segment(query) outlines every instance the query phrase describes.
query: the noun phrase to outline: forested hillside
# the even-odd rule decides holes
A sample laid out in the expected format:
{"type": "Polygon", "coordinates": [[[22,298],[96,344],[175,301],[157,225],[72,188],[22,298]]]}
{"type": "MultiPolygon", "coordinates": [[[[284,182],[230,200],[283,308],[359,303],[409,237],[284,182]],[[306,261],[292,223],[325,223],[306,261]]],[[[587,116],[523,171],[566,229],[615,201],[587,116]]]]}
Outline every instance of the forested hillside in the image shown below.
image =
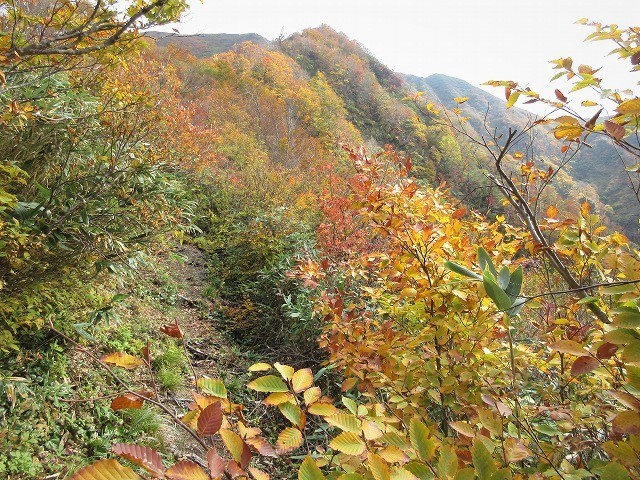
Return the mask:
{"type": "MultiPolygon", "coordinates": [[[[170,479],[515,480],[631,479],[640,477],[640,258],[635,243],[639,203],[632,187],[638,183],[640,100],[635,94],[602,89],[595,70],[566,58],[555,61],[558,73],[580,89],[591,86],[593,115],[585,119],[573,109],[572,91],[548,100],[510,80],[492,82],[507,102],[443,74],[422,78],[392,72],[361,45],[326,25],[269,42],[255,36],[140,34],[179,18],[186,5],[180,0],[40,2],[17,1],[0,11],[0,121],[2,125],[0,186],[0,477],[9,479],[138,480],[142,478],[170,479]],[[547,119],[533,119],[515,106],[526,100],[556,109],[547,119]],[[600,117],[605,99],[612,116],[600,117]]],[[[640,70],[640,30],[584,21],[593,39],[615,44],[617,57],[635,71],[640,70]]]]}

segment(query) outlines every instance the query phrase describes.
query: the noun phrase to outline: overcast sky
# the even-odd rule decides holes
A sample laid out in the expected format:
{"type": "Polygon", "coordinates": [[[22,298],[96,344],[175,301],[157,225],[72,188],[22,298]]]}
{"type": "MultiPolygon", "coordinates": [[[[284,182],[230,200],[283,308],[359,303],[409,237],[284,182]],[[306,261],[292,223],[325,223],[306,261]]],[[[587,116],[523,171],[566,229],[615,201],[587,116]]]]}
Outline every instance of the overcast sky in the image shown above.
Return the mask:
{"type": "MultiPolygon", "coordinates": [[[[544,92],[553,73],[548,60],[571,55],[576,64],[585,63],[595,67],[604,66],[603,77],[612,79],[610,86],[637,89],[640,74],[629,75],[630,64],[603,59],[613,46],[602,42],[583,43],[583,39],[592,31],[587,27],[573,23],[580,18],[626,26],[640,26],[640,0],[634,0],[508,0],[232,0],[190,0],[191,8],[177,28],[182,34],[213,33],[242,33],[255,32],[271,40],[283,32],[287,35],[306,28],[327,24],[361,43],[376,57],[395,71],[423,76],[440,73],[458,77],[477,85],[490,79],[513,80],[528,84],[537,91],[544,92]]],[[[562,88],[562,83],[552,86],[562,88]]]]}

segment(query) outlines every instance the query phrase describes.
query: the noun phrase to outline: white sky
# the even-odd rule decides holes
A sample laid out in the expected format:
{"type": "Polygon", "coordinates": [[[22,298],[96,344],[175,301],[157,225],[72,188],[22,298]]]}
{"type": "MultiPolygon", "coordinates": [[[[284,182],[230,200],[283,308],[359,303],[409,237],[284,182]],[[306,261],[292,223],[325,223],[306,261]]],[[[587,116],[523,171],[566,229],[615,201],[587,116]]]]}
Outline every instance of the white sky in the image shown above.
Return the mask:
{"type": "MultiPolygon", "coordinates": [[[[640,0],[451,0],[202,0],[191,0],[191,9],[176,28],[183,34],[212,33],[257,33],[271,40],[283,32],[287,35],[306,28],[327,24],[361,43],[376,57],[395,71],[423,76],[441,73],[461,78],[476,85],[488,80],[515,80],[528,85],[540,93],[552,92],[553,88],[564,89],[561,81],[547,86],[553,73],[548,60],[572,55],[575,65],[585,63],[595,67],[606,66],[600,74],[611,81],[604,86],[638,90],[639,73],[629,74],[631,64],[604,58],[614,45],[603,42],[583,43],[583,39],[591,32],[590,27],[573,24],[578,19],[584,17],[607,24],[614,23],[623,26],[640,26],[640,0]]],[[[496,89],[488,89],[499,96],[496,89]]]]}

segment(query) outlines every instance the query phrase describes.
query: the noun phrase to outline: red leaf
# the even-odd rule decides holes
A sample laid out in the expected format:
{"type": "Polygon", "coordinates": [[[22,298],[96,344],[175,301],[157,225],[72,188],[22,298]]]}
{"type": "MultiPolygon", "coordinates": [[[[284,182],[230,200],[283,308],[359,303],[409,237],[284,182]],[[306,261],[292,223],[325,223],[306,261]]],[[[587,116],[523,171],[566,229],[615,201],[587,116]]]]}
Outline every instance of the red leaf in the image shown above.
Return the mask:
{"type": "Polygon", "coordinates": [[[155,478],[163,478],[165,470],[160,455],[154,450],[148,447],[132,444],[118,443],[112,446],[112,450],[115,454],[125,458],[144,468],[155,478]]]}
{"type": "Polygon", "coordinates": [[[199,434],[204,436],[208,435],[212,435],[218,432],[221,427],[223,418],[221,405],[219,401],[218,401],[209,405],[200,413],[197,424],[197,430],[199,434]]]}
{"type": "Polygon", "coordinates": [[[115,411],[123,409],[137,409],[141,408],[145,400],[132,394],[126,394],[123,396],[117,397],[112,400],[111,405],[111,409],[115,411]]]}
{"type": "Polygon", "coordinates": [[[177,323],[173,323],[175,324],[170,324],[162,326],[160,329],[161,332],[171,337],[181,339],[185,336],[184,335],[180,327],[177,323]]]}
{"type": "Polygon", "coordinates": [[[600,366],[600,362],[596,358],[589,356],[582,356],[577,359],[573,364],[571,370],[571,375],[576,376],[582,375],[590,372],[594,370],[600,366]]]}
{"type": "Polygon", "coordinates": [[[210,480],[209,475],[200,467],[194,462],[188,460],[184,460],[177,463],[166,471],[166,477],[173,480],[210,480]]]}
{"type": "Polygon", "coordinates": [[[208,462],[208,466],[210,470],[211,476],[212,478],[216,478],[222,475],[226,469],[226,461],[221,457],[219,455],[215,447],[212,447],[207,453],[206,457],[208,462]]]}
{"type": "Polygon", "coordinates": [[[606,342],[605,342],[597,349],[596,356],[599,359],[610,359],[617,351],[619,346],[606,342]]]}

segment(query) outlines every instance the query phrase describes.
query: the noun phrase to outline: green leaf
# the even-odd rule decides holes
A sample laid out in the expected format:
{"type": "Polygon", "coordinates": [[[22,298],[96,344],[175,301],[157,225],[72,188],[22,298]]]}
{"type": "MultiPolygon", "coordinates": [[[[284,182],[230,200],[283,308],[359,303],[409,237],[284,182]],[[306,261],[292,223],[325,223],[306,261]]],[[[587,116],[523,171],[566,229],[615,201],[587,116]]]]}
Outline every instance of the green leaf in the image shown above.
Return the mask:
{"type": "Polygon", "coordinates": [[[365,450],[365,444],[359,436],[351,432],[343,432],[329,442],[329,446],[333,449],[349,455],[357,456],[362,454],[365,450]]]}
{"type": "Polygon", "coordinates": [[[220,379],[216,379],[207,377],[202,377],[198,379],[198,386],[202,391],[205,394],[220,398],[227,398],[227,392],[226,388],[224,384],[220,379]]]}
{"type": "Polygon", "coordinates": [[[511,274],[510,279],[506,288],[505,292],[511,299],[513,303],[520,294],[522,289],[523,279],[523,270],[521,266],[518,266],[511,274]]]}
{"type": "Polygon", "coordinates": [[[482,280],[482,277],[478,274],[456,263],[450,261],[446,261],[444,265],[446,268],[454,272],[467,277],[480,281],[482,280]]]}
{"type": "Polygon", "coordinates": [[[358,418],[353,415],[344,413],[340,413],[330,416],[324,418],[330,425],[340,428],[343,432],[344,431],[360,434],[362,430],[361,422],[358,418]]]}
{"type": "Polygon", "coordinates": [[[450,478],[456,473],[458,469],[458,465],[459,461],[453,446],[447,445],[442,447],[440,451],[440,456],[438,460],[438,471],[439,477],[444,478],[450,478]]]}
{"type": "Polygon", "coordinates": [[[621,358],[624,362],[640,362],[640,341],[634,341],[626,346],[623,351],[621,358]]]}
{"type": "Polygon", "coordinates": [[[260,392],[266,392],[270,393],[277,392],[288,392],[289,390],[287,386],[281,378],[274,375],[269,375],[260,377],[248,383],[247,387],[253,390],[260,392]]]}
{"type": "Polygon", "coordinates": [[[629,474],[626,468],[618,463],[614,462],[610,462],[601,470],[600,480],[629,480],[630,478],[629,474]]]}
{"type": "Polygon", "coordinates": [[[498,286],[503,289],[506,289],[510,283],[511,275],[510,271],[508,266],[504,266],[500,271],[497,278],[498,282],[498,286]]]}
{"type": "Polygon", "coordinates": [[[475,476],[475,473],[473,468],[464,468],[456,473],[454,480],[474,480],[475,476]]]}
{"type": "Polygon", "coordinates": [[[298,480],[323,480],[326,478],[321,471],[311,456],[307,456],[302,463],[298,472],[298,480]]]}
{"type": "Polygon", "coordinates": [[[613,325],[620,328],[627,328],[634,329],[640,327],[640,313],[637,309],[626,307],[622,307],[624,308],[617,309],[617,314],[615,319],[613,325]]]}
{"type": "Polygon", "coordinates": [[[505,292],[497,285],[488,270],[484,270],[483,275],[483,283],[485,290],[487,294],[495,303],[499,310],[504,311],[508,310],[512,306],[513,302],[505,292]]]}
{"type": "Polygon", "coordinates": [[[296,405],[290,402],[288,402],[278,405],[278,407],[281,412],[293,425],[297,426],[301,426],[302,418],[303,413],[301,409],[296,405]]]}
{"type": "Polygon", "coordinates": [[[480,440],[475,440],[471,451],[474,468],[479,480],[491,480],[493,475],[497,470],[495,463],[491,455],[485,446],[480,440]]]}
{"type": "Polygon", "coordinates": [[[618,285],[602,288],[601,292],[606,295],[614,295],[628,293],[636,290],[638,286],[634,283],[628,284],[618,285]]]}
{"type": "Polygon", "coordinates": [[[343,404],[344,404],[351,413],[355,415],[357,412],[357,407],[358,409],[357,403],[353,400],[347,397],[343,396],[341,399],[343,404]]]}
{"type": "Polygon", "coordinates": [[[412,418],[410,424],[410,440],[413,447],[416,451],[420,459],[424,461],[430,461],[434,454],[436,446],[434,441],[430,437],[430,433],[427,427],[422,422],[415,418],[412,418]]]}
{"type": "Polygon", "coordinates": [[[490,273],[492,274],[494,279],[497,279],[498,275],[492,260],[484,248],[479,247],[477,253],[478,258],[478,262],[482,271],[485,272],[488,268],[490,273]]]}

